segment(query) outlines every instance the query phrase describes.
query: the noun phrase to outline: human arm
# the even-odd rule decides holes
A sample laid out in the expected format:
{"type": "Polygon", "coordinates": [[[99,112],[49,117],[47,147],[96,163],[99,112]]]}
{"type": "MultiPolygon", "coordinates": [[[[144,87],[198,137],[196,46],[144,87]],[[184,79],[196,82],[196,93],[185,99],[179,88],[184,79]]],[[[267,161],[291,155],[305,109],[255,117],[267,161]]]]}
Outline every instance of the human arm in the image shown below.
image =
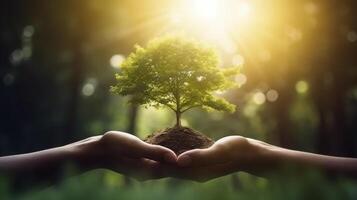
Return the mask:
{"type": "Polygon", "coordinates": [[[89,138],[68,145],[41,151],[25,154],[0,157],[0,174],[16,180],[23,179],[23,180],[30,179],[36,182],[53,183],[60,179],[64,174],[66,167],[70,166],[76,169],[73,175],[100,168],[108,169],[139,179],[160,178],[160,164],[165,163],[176,162],[176,155],[170,150],[164,147],[145,143],[133,135],[121,132],[112,131],[102,135],[89,138]]]}
{"type": "Polygon", "coordinates": [[[199,181],[204,181],[235,172],[242,171],[250,173],[254,175],[265,177],[270,177],[270,175],[278,175],[283,173],[284,169],[312,169],[328,173],[332,175],[340,175],[348,177],[356,177],[357,173],[357,159],[322,155],[299,151],[291,150],[268,144],[264,142],[239,136],[229,136],[218,140],[212,147],[205,149],[197,149],[188,151],[182,154],[178,158],[179,167],[171,172],[175,176],[181,178],[187,178],[199,181]]]}

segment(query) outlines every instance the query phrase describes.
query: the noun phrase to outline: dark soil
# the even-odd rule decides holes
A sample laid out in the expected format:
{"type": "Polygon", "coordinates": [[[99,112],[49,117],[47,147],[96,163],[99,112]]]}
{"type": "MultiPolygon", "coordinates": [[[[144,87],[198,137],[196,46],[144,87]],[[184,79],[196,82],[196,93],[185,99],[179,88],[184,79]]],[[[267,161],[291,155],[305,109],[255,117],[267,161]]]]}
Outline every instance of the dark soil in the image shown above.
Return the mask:
{"type": "Polygon", "coordinates": [[[174,151],[178,155],[186,151],[199,148],[201,149],[210,147],[214,142],[214,141],[201,133],[192,129],[185,127],[174,127],[172,128],[168,128],[162,131],[156,132],[147,137],[144,141],[148,143],[153,144],[160,145],[168,148],[174,151]]]}

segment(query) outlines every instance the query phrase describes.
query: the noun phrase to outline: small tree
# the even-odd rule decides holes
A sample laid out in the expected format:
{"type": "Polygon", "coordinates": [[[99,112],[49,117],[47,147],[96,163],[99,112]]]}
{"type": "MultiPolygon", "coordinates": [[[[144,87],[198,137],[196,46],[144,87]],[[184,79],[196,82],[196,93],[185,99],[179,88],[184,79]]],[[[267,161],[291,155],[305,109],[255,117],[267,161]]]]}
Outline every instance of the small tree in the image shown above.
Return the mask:
{"type": "Polygon", "coordinates": [[[122,64],[120,73],[116,74],[117,85],[111,87],[111,91],[117,94],[124,95],[132,95],[131,103],[142,104],[155,107],[166,106],[176,113],[176,126],[181,128],[181,114],[188,110],[197,107],[222,111],[228,111],[233,112],[236,107],[224,99],[213,95],[214,92],[225,90],[235,85],[232,76],[236,75],[238,71],[236,67],[222,69],[218,67],[219,59],[214,49],[210,48],[199,42],[185,38],[181,36],[168,36],[152,40],[147,44],[146,49],[137,45],[135,52],[131,53],[128,57],[122,64]]]}

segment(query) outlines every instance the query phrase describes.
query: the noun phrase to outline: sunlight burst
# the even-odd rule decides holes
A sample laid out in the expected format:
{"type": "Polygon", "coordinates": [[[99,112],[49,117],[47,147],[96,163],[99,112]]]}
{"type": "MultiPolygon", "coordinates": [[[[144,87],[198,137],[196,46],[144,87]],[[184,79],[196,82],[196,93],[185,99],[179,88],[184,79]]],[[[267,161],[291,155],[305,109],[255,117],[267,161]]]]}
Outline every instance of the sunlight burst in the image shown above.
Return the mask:
{"type": "Polygon", "coordinates": [[[242,2],[241,4],[240,2],[239,9],[239,15],[242,17],[248,17],[250,15],[251,11],[251,6],[250,4],[246,2],[242,2]]]}
{"type": "Polygon", "coordinates": [[[185,0],[175,5],[169,16],[169,19],[175,30],[184,31],[218,46],[222,51],[233,56],[237,53],[237,45],[232,36],[232,35],[237,34],[237,30],[246,30],[254,18],[253,17],[253,8],[250,2],[243,0],[238,1],[226,0],[185,0]]]}
{"type": "Polygon", "coordinates": [[[193,1],[193,5],[191,8],[191,14],[195,17],[200,19],[203,21],[209,21],[214,20],[218,18],[220,14],[219,5],[219,1],[217,0],[195,0],[193,1]]]}

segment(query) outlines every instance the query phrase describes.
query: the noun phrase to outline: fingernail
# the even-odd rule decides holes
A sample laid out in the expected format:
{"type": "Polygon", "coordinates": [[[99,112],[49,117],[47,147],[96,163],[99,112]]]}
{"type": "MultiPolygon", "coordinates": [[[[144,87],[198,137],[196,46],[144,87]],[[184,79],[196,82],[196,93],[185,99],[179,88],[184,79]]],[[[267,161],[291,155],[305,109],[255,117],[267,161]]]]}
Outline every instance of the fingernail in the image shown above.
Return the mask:
{"type": "Polygon", "coordinates": [[[179,166],[185,167],[186,166],[190,165],[191,163],[191,158],[189,156],[185,155],[183,156],[181,156],[178,161],[179,166]]]}
{"type": "Polygon", "coordinates": [[[165,154],[164,156],[164,160],[169,163],[176,163],[177,160],[176,157],[175,157],[171,154],[165,154]]]}

